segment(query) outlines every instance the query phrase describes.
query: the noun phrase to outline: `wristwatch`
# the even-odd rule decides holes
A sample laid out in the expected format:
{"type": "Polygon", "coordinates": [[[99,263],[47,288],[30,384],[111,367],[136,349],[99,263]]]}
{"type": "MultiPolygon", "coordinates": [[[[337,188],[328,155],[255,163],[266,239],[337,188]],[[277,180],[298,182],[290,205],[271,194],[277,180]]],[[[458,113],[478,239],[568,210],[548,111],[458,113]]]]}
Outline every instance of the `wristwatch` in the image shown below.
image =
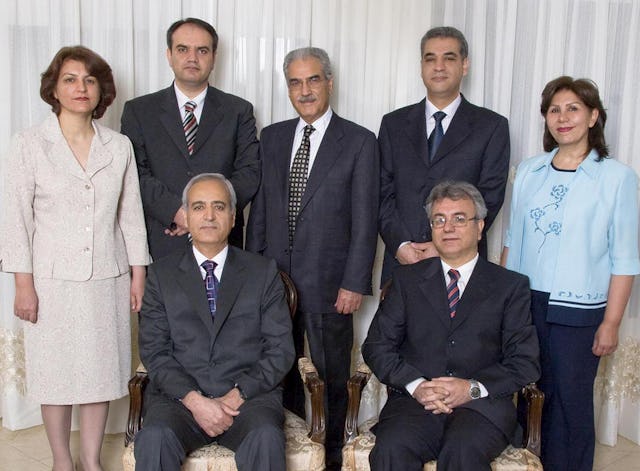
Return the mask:
{"type": "Polygon", "coordinates": [[[469,394],[472,400],[479,399],[481,396],[481,390],[478,381],[470,378],[469,383],[470,383],[469,394]]]}

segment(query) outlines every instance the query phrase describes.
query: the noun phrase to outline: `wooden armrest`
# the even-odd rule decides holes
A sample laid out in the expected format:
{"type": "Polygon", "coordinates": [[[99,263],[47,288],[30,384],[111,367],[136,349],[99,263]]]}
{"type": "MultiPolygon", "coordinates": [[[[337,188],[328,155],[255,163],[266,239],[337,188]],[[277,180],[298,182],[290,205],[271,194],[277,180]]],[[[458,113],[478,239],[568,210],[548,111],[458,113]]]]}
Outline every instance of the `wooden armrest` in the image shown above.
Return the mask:
{"type": "Polygon", "coordinates": [[[544,393],[538,389],[535,383],[530,383],[519,392],[518,400],[524,399],[526,403],[526,426],[523,437],[523,447],[527,449],[539,457],[541,452],[541,429],[542,411],[544,400],[544,393]]]}
{"type": "Polygon", "coordinates": [[[344,439],[345,444],[351,443],[358,436],[358,418],[361,400],[362,391],[369,380],[371,375],[371,371],[366,364],[362,363],[357,369],[353,376],[348,380],[347,385],[349,399],[345,424],[344,439]]]}
{"type": "Polygon", "coordinates": [[[322,444],[325,442],[325,422],[324,399],[324,383],[319,376],[317,370],[310,359],[306,357],[302,357],[298,359],[298,367],[302,380],[310,394],[311,402],[311,429],[308,435],[312,441],[322,444]]]}
{"type": "Polygon", "coordinates": [[[139,366],[135,376],[131,378],[128,384],[130,402],[127,423],[127,428],[125,434],[125,448],[132,440],[141,427],[142,423],[142,407],[144,391],[149,381],[149,380],[146,370],[143,365],[141,371],[139,366]]]}

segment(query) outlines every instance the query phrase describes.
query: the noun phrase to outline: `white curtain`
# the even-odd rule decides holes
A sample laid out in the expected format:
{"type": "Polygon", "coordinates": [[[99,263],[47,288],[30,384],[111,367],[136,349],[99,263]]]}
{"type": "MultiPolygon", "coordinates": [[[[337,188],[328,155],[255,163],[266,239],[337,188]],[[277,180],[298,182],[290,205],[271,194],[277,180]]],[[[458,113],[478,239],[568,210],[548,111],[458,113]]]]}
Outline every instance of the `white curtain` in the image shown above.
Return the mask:
{"type": "MultiPolygon", "coordinates": [[[[253,103],[259,128],[293,116],[280,66],[285,54],[293,48],[310,45],[326,48],[334,64],[336,77],[332,105],[337,113],[376,132],[384,113],[424,98],[425,90],[420,78],[420,38],[431,26],[452,25],[462,30],[469,41],[471,69],[463,84],[463,93],[471,102],[488,107],[510,118],[512,169],[525,158],[541,151],[543,123],[539,113],[540,92],[547,81],[564,74],[595,79],[610,117],[606,132],[612,156],[634,167],[640,174],[640,140],[635,138],[640,118],[640,94],[635,82],[640,73],[640,2],[634,0],[208,0],[193,0],[6,0],[3,4],[0,58],[5,73],[0,74],[0,156],[7,148],[10,135],[40,121],[49,110],[39,97],[39,76],[61,45],[84,44],[101,54],[113,68],[119,95],[102,120],[117,130],[122,107],[127,99],[166,87],[173,77],[165,58],[165,30],[179,17],[196,16],[213,23],[221,38],[211,82],[223,90],[242,96],[253,103]]],[[[640,379],[619,373],[631,362],[638,362],[640,334],[640,302],[636,291],[622,329],[620,353],[604,361],[598,383],[604,392],[597,401],[600,439],[613,444],[618,430],[640,443],[639,416],[640,379]]],[[[4,426],[14,429],[29,426],[40,421],[38,408],[24,399],[20,324],[12,315],[12,277],[0,276],[0,379],[4,387],[0,403],[4,426]]],[[[378,301],[372,296],[357,315],[357,345],[362,342],[378,301]]],[[[490,235],[490,257],[497,262],[507,218],[498,218],[490,235]]],[[[376,384],[367,390],[365,415],[374,413],[385,399],[376,384]]],[[[113,407],[113,430],[124,424],[124,406],[113,407]]],[[[376,259],[375,284],[377,288],[381,259],[381,246],[376,259]]]]}

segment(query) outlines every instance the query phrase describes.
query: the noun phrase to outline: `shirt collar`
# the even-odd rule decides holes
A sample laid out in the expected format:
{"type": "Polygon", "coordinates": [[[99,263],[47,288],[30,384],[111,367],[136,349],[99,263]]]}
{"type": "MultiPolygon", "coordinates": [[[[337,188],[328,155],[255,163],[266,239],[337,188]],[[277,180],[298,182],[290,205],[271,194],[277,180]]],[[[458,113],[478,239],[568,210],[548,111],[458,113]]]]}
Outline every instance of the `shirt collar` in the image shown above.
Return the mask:
{"type": "Polygon", "coordinates": [[[451,103],[441,110],[428,100],[427,96],[426,101],[425,112],[428,120],[435,112],[439,111],[443,111],[449,117],[453,117],[461,103],[462,98],[459,93],[457,97],[451,103]]]}
{"type": "MultiPolygon", "coordinates": [[[[456,268],[455,268],[460,274],[460,278],[464,281],[465,285],[468,281],[477,263],[479,257],[478,253],[474,258],[462,265],[456,268]]],[[[448,272],[452,267],[445,262],[441,259],[442,268],[445,275],[449,273],[448,272]]]]}
{"type": "Polygon", "coordinates": [[[197,107],[196,109],[201,109],[207,93],[209,87],[207,87],[199,94],[196,97],[192,98],[187,97],[178,87],[174,81],[174,89],[176,96],[177,101],[180,109],[182,109],[187,101],[192,101],[196,103],[197,107]]]}
{"type": "MultiPolygon", "coordinates": [[[[223,248],[213,259],[209,259],[204,255],[192,244],[192,249],[197,263],[200,269],[203,262],[207,260],[211,260],[216,263],[216,267],[215,271],[221,274],[225,264],[228,253],[228,245],[223,248]]],[[[219,281],[222,276],[218,276],[219,281]]]]}
{"type": "MultiPolygon", "coordinates": [[[[584,172],[588,176],[593,179],[596,178],[599,171],[598,162],[599,157],[596,150],[592,149],[576,170],[584,172]]],[[[547,158],[541,161],[538,166],[532,169],[534,172],[550,168],[553,157],[557,154],[559,148],[556,147],[548,153],[547,158]]]]}
{"type": "MultiPolygon", "coordinates": [[[[323,135],[330,122],[333,113],[331,107],[328,107],[327,111],[319,118],[311,124],[315,129],[317,134],[323,135]]],[[[310,124],[300,118],[296,127],[296,134],[303,132],[304,127],[310,124]]]]}

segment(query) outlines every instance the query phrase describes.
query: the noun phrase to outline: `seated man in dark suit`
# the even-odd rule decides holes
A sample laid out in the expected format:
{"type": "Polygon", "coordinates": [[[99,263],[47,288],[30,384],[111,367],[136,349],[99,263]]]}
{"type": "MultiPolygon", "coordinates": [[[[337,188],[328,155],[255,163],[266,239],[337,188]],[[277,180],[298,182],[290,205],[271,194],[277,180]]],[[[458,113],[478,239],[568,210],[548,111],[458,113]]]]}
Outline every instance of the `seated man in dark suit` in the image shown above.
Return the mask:
{"type": "Polygon", "coordinates": [[[182,194],[188,228],[194,244],[150,265],[140,318],[139,341],[141,358],[148,370],[150,383],[145,392],[144,424],[135,439],[136,470],[178,470],[188,453],[214,441],[234,451],[238,470],[285,470],[282,394],[280,383],[291,366],[295,356],[291,331],[291,322],[282,284],[275,262],[228,245],[228,237],[235,220],[236,197],[231,183],[220,174],[201,174],[190,180],[182,194]]]}
{"type": "Polygon", "coordinates": [[[479,258],[478,249],[487,210],[480,192],[469,183],[447,181],[436,185],[428,197],[426,208],[433,235],[433,241],[439,257],[395,268],[391,289],[374,317],[362,349],[364,359],[378,378],[389,387],[389,396],[375,428],[376,444],[370,456],[371,470],[421,470],[425,462],[438,459],[438,470],[490,470],[490,463],[513,440],[517,427],[516,412],[512,399],[513,393],[539,377],[538,340],[531,322],[529,285],[526,277],[479,258]]]}

